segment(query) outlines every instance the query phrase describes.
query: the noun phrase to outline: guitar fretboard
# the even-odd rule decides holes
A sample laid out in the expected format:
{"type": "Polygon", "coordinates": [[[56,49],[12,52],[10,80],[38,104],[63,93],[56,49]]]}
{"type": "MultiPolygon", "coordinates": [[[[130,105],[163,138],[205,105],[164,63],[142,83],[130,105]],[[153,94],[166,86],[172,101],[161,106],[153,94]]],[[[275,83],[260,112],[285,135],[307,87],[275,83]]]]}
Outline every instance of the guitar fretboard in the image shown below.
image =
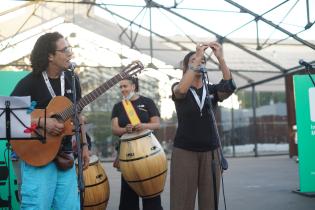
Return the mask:
{"type": "MultiPolygon", "coordinates": [[[[100,96],[105,92],[116,84],[120,81],[128,77],[129,76],[127,73],[123,72],[121,72],[110,79],[106,82],[102,84],[102,85],[83,97],[84,98],[81,98],[77,104],[77,111],[79,112],[87,105],[92,102],[100,96]]],[[[63,121],[65,121],[74,115],[74,106],[72,103],[72,105],[68,107],[62,112],[57,115],[60,116],[63,121]]]]}

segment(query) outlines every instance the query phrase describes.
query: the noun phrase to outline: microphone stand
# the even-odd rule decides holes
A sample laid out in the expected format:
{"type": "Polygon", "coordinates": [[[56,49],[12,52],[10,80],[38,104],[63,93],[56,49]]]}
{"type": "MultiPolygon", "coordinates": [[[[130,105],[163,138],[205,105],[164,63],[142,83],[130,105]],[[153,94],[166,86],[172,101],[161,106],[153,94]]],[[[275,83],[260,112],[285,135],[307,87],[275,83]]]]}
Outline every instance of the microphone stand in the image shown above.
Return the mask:
{"type": "Polygon", "coordinates": [[[71,71],[72,85],[73,100],[74,114],[73,119],[75,130],[75,136],[77,148],[78,168],[78,173],[77,171],[78,177],[78,185],[80,197],[80,209],[83,209],[84,199],[83,195],[85,186],[84,187],[83,174],[82,159],[82,155],[81,151],[82,151],[81,147],[80,130],[80,125],[78,112],[77,103],[76,86],[76,82],[75,77],[74,68],[71,68],[70,71],[71,71]]]}
{"type": "MultiPolygon", "coordinates": [[[[206,101],[208,105],[208,111],[213,129],[218,140],[219,146],[219,151],[220,155],[219,160],[220,164],[221,172],[228,169],[228,163],[226,159],[224,158],[221,144],[221,140],[218,131],[214,113],[213,109],[210,95],[208,90],[208,86],[209,82],[206,71],[200,71],[202,74],[202,79],[203,85],[206,85],[206,89],[205,87],[206,93],[206,101]]],[[[214,152],[212,152],[212,159],[211,166],[212,172],[213,188],[214,196],[215,210],[218,210],[218,191],[216,183],[216,170],[214,156],[214,152]]]]}

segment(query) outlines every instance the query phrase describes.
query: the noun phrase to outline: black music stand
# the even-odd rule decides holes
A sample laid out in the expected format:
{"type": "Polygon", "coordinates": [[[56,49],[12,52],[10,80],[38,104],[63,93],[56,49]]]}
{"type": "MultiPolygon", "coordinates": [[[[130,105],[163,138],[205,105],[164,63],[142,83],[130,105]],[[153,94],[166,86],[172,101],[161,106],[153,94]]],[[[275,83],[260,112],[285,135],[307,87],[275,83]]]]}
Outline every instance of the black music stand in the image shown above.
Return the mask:
{"type": "Polygon", "coordinates": [[[38,131],[34,130],[34,132],[36,135],[36,137],[28,137],[30,138],[24,137],[12,137],[11,130],[11,117],[13,116],[25,129],[28,128],[22,120],[18,117],[16,113],[13,112],[16,110],[24,110],[26,111],[30,109],[30,107],[28,107],[10,108],[11,104],[10,98],[8,97],[9,98],[5,100],[5,106],[4,108],[0,108],[0,118],[4,113],[5,115],[5,122],[6,134],[4,138],[0,137],[0,140],[7,140],[6,147],[7,152],[7,156],[8,180],[8,200],[6,201],[8,209],[11,210],[12,208],[12,203],[11,198],[12,200],[11,191],[11,187],[10,166],[10,150],[11,152],[10,144],[10,140],[38,140],[45,144],[46,141],[46,128],[45,130],[46,124],[46,110],[45,108],[44,115],[44,135],[40,134],[38,131]]]}

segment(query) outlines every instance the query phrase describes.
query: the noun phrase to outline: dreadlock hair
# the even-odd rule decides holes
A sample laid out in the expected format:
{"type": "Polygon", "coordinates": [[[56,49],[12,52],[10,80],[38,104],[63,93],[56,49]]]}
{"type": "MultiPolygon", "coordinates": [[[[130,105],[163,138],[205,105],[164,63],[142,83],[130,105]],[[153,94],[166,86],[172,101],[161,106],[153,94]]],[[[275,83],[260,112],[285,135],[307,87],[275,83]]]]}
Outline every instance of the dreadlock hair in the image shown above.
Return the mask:
{"type": "Polygon", "coordinates": [[[49,60],[48,61],[49,54],[53,54],[54,56],[56,49],[56,43],[59,39],[64,38],[61,34],[57,32],[52,32],[54,33],[47,33],[39,37],[35,44],[30,57],[32,67],[34,75],[38,75],[43,71],[44,71],[48,68],[49,60]]]}

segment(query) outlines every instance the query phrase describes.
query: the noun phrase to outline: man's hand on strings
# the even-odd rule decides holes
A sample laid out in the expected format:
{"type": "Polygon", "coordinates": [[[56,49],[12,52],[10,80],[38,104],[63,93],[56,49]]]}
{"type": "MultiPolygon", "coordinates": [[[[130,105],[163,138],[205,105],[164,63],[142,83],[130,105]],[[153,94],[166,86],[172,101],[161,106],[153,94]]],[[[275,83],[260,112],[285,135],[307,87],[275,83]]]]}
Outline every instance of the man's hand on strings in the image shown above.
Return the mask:
{"type": "MultiPolygon", "coordinates": [[[[46,118],[46,131],[50,134],[56,136],[61,135],[64,129],[64,123],[59,122],[57,119],[53,118],[46,118]]],[[[44,118],[41,118],[38,126],[40,127],[44,127],[44,118]]]]}

